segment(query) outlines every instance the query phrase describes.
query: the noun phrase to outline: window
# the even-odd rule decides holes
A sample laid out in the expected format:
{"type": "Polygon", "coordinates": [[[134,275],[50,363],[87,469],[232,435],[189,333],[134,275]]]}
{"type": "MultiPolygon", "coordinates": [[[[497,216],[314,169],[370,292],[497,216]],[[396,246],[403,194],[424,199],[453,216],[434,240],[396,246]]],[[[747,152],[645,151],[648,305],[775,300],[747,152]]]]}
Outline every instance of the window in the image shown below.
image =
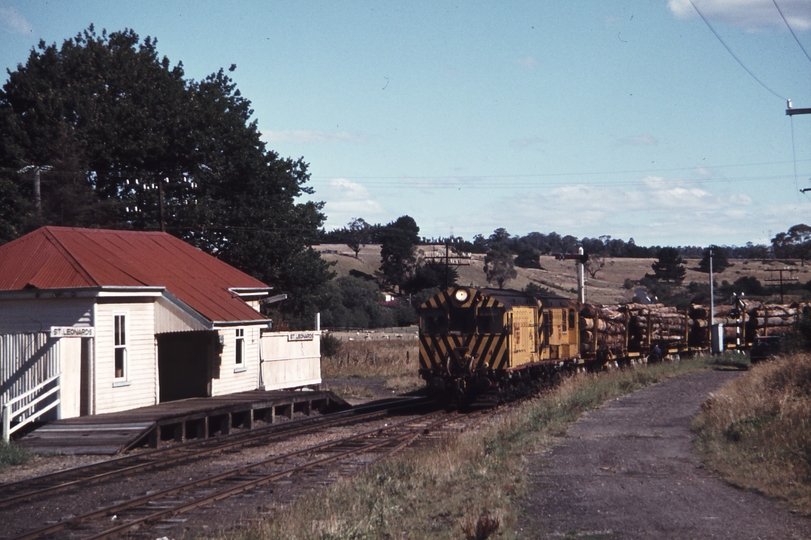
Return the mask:
{"type": "Polygon", "coordinates": [[[568,314],[569,321],[568,324],[569,328],[574,329],[575,327],[575,312],[573,309],[569,309],[568,314]]]}
{"type": "Polygon", "coordinates": [[[421,317],[422,330],[424,334],[443,334],[447,332],[448,324],[448,315],[443,309],[427,308],[421,311],[421,317]]]}
{"type": "Polygon", "coordinates": [[[562,312],[561,323],[562,329],[562,333],[566,334],[567,332],[567,323],[568,319],[567,318],[566,311],[565,308],[562,312]]]}
{"type": "Polygon", "coordinates": [[[550,338],[553,334],[553,325],[552,310],[546,310],[543,314],[543,344],[549,344],[550,338]]]}
{"type": "Polygon", "coordinates": [[[114,315],[114,373],[115,379],[122,380],[127,380],[127,354],[126,315],[114,315]]]}
{"type": "Polygon", "coordinates": [[[504,325],[503,320],[505,311],[503,307],[482,307],[478,309],[477,320],[478,333],[500,333],[504,331],[504,325]]]}
{"type": "Polygon", "coordinates": [[[449,312],[449,331],[464,334],[469,334],[474,332],[476,327],[474,308],[462,308],[450,307],[449,312]]]}
{"type": "Polygon", "coordinates": [[[235,363],[237,368],[244,367],[245,348],[244,337],[244,329],[236,329],[235,332],[236,337],[235,344],[235,363]]]}

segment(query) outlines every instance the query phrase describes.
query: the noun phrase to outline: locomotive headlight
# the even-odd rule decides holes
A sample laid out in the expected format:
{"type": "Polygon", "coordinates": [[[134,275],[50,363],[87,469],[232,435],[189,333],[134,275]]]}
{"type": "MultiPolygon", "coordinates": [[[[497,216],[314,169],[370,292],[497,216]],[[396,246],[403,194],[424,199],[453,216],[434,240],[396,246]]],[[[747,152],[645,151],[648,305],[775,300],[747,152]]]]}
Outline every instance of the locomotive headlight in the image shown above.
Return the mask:
{"type": "Polygon", "coordinates": [[[457,289],[454,294],[454,297],[458,302],[462,303],[468,300],[469,296],[469,292],[465,289],[457,289]]]}

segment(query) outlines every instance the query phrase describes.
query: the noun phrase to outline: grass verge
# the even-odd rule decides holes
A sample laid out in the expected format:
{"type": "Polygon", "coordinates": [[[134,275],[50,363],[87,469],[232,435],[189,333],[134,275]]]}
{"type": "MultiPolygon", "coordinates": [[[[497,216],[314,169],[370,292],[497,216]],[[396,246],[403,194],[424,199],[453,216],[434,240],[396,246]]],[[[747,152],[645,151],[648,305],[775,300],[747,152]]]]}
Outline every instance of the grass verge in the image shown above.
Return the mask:
{"type": "Polygon", "coordinates": [[[811,514],[811,355],[805,354],[756,364],[748,375],[727,384],[704,403],[692,426],[696,436],[696,448],[704,454],[705,462],[729,481],[741,487],[759,492],[786,501],[797,510],[807,515],[811,514]]]}
{"type": "Polygon", "coordinates": [[[33,453],[22,447],[18,446],[13,443],[8,443],[0,439],[0,468],[13,465],[18,465],[26,462],[34,457],[33,453]]]}
{"type": "Polygon", "coordinates": [[[568,378],[552,391],[505,411],[483,428],[446,439],[434,446],[409,449],[393,459],[373,466],[354,478],[342,480],[328,488],[301,499],[275,513],[266,521],[228,538],[255,539],[288,538],[325,540],[379,538],[415,539],[420,538],[454,538],[483,539],[495,534],[505,537],[516,537],[513,527],[518,519],[516,501],[525,492],[523,455],[553,445],[555,437],[564,433],[567,426],[584,412],[598,406],[607,400],[629,393],[669,377],[706,368],[707,364],[700,359],[611,372],[599,376],[581,375],[568,378]]]}

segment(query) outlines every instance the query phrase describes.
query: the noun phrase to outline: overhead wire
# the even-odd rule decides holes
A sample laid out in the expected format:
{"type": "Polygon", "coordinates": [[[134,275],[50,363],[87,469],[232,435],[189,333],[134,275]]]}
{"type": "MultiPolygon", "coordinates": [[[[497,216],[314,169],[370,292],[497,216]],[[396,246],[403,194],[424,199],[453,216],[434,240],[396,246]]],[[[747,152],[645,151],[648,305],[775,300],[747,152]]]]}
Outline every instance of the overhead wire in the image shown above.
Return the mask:
{"type": "MultiPolygon", "coordinates": [[[[446,177],[447,182],[437,183],[435,179],[414,180],[407,177],[400,177],[398,183],[390,180],[367,181],[361,182],[364,187],[379,187],[399,189],[412,189],[416,188],[437,190],[460,189],[480,189],[503,188],[507,187],[517,189],[568,187],[586,186],[591,187],[608,187],[639,186],[648,183],[643,179],[636,180],[592,181],[577,184],[569,180],[551,181],[547,180],[541,183],[526,180],[502,182],[492,181],[481,181],[477,178],[468,177],[463,179],[446,177]]],[[[679,179],[680,185],[697,185],[733,182],[737,183],[788,180],[792,178],[791,174],[743,176],[728,177],[679,179]]],[[[329,186],[326,182],[314,182],[310,184],[317,189],[329,186]]]]}
{"type": "Polygon", "coordinates": [[[784,101],[788,100],[773,90],[762,81],[748,68],[744,64],[725,42],[712,26],[695,4],[693,0],[689,0],[691,4],[710,30],[729,53],[748,74],[754,79],[764,88],[777,97],[784,101]]]}
{"type": "Polygon", "coordinates": [[[808,60],[811,61],[811,57],[808,52],[800,41],[797,37],[794,31],[790,25],[783,12],[779,5],[777,4],[776,0],[772,0],[786,26],[794,38],[797,43],[800,47],[808,60]]]}

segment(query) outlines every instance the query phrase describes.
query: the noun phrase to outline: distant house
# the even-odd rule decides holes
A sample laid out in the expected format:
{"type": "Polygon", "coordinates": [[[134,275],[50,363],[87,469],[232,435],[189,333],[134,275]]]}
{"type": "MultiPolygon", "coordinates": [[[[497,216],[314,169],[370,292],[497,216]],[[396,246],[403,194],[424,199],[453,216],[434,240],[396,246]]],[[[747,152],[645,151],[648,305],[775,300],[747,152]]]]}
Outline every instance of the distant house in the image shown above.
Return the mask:
{"type": "Polygon", "coordinates": [[[270,321],[259,312],[260,300],[268,296],[271,287],[167,233],[44,227],[0,247],[0,406],[58,375],[60,418],[117,411],[184,398],[214,396],[247,390],[314,385],[321,382],[318,333],[270,333],[270,321]]]}

